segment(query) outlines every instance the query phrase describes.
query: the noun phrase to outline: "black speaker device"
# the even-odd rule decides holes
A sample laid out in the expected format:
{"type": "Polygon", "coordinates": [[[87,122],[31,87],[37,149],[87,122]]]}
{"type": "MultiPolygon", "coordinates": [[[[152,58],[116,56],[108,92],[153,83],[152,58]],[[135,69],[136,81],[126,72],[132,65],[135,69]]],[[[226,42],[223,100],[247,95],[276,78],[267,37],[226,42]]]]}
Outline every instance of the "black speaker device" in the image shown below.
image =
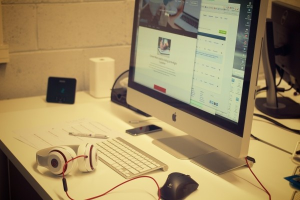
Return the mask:
{"type": "Polygon", "coordinates": [[[50,77],[48,79],[47,95],[46,100],[48,102],[57,103],[74,104],[75,100],[76,86],[76,79],[74,78],[51,77],[50,77]]]}

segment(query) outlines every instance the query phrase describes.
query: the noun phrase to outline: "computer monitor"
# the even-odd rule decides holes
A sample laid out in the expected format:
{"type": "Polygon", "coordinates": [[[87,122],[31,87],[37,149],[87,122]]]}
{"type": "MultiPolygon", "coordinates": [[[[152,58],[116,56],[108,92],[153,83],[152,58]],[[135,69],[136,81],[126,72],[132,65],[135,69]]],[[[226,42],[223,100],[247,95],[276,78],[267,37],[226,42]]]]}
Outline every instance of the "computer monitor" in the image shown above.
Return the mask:
{"type": "MultiPolygon", "coordinates": [[[[226,171],[236,167],[231,165],[237,161],[240,165],[245,163],[244,159],[248,154],[258,68],[267,7],[267,0],[187,0],[183,1],[177,0],[170,1],[166,0],[137,0],[135,6],[128,88],[127,103],[183,131],[187,135],[170,137],[154,140],[155,144],[179,158],[188,159],[218,175],[226,171]],[[174,20],[180,15],[187,4],[194,6],[193,14],[197,10],[199,18],[196,24],[197,32],[188,31],[175,24],[174,20]],[[161,50],[168,50],[163,54],[161,50]]],[[[187,19],[185,23],[192,23],[187,19]]]]}
{"type": "Polygon", "coordinates": [[[258,110],[270,116],[277,118],[300,118],[300,104],[287,97],[279,96],[276,93],[284,90],[278,88],[275,83],[276,73],[292,87],[296,93],[300,91],[300,58],[299,60],[300,52],[300,39],[299,35],[300,29],[300,8],[278,1],[274,1],[272,4],[272,12],[271,19],[267,19],[266,23],[265,42],[263,46],[263,63],[266,82],[267,98],[257,98],[256,102],[256,106],[258,110]]]}

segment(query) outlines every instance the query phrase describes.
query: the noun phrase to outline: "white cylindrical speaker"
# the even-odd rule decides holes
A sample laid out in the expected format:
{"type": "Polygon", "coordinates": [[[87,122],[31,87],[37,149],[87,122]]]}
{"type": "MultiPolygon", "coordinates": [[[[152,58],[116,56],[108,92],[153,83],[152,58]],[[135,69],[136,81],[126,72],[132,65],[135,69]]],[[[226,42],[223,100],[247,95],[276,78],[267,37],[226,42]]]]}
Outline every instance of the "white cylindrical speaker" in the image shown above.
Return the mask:
{"type": "Polygon", "coordinates": [[[111,90],[114,82],[115,74],[115,60],[111,58],[107,57],[98,57],[96,58],[90,58],[89,74],[90,80],[90,93],[93,97],[98,98],[110,97],[111,93],[111,90]]]}

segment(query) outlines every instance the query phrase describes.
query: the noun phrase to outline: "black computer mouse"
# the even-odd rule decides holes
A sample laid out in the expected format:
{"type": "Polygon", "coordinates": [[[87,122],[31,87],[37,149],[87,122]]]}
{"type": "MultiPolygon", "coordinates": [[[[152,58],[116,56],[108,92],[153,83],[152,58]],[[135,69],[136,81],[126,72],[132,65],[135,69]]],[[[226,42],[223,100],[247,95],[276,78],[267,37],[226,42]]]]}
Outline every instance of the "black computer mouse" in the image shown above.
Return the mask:
{"type": "Polygon", "coordinates": [[[182,174],[182,173],[175,172],[170,174],[169,175],[165,183],[160,189],[161,194],[161,198],[165,200],[179,200],[183,199],[194,191],[198,188],[199,184],[192,179],[189,175],[182,174]]]}

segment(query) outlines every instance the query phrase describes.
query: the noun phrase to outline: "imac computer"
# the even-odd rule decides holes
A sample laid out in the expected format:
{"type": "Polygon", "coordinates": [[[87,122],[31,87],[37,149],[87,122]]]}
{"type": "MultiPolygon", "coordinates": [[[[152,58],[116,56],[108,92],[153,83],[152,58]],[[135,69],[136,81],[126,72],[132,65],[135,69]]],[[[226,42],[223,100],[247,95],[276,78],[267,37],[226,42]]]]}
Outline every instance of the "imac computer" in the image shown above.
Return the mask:
{"type": "Polygon", "coordinates": [[[256,83],[262,43],[264,35],[264,28],[268,1],[263,0],[136,0],[135,6],[127,99],[129,104],[161,120],[174,127],[183,131],[186,135],[162,138],[152,142],[180,159],[188,159],[216,174],[220,174],[245,163],[245,158],[248,154],[251,127],[254,107],[256,83]]]}
{"type": "Polygon", "coordinates": [[[300,40],[299,36],[300,28],[300,8],[278,1],[274,1],[272,4],[272,12],[271,19],[267,19],[266,23],[265,40],[263,45],[262,58],[264,69],[266,82],[267,98],[257,98],[255,103],[258,110],[259,110],[263,113],[276,118],[300,118],[300,104],[287,97],[277,95],[277,92],[283,92],[284,90],[278,88],[276,84],[276,73],[295,90],[295,94],[300,93],[300,40]]]}

